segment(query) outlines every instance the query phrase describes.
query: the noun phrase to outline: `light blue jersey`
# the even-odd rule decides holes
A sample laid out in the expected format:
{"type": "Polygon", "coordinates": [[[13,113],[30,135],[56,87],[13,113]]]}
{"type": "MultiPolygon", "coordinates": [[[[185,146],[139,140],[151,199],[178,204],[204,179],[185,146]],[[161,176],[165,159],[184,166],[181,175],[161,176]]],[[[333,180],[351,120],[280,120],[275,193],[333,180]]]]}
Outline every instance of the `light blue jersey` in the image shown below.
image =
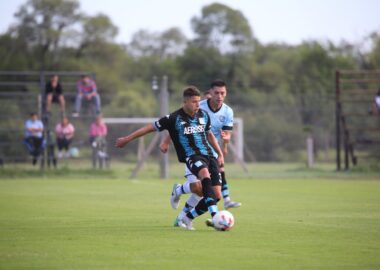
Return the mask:
{"type": "Polygon", "coordinates": [[[30,119],[25,122],[25,137],[33,137],[42,138],[43,134],[42,131],[36,132],[31,132],[27,129],[35,128],[36,129],[43,129],[44,127],[42,121],[40,120],[32,121],[34,120],[30,119]]]}
{"type": "Polygon", "coordinates": [[[200,108],[204,110],[209,114],[211,121],[211,130],[214,135],[219,142],[221,139],[221,130],[225,130],[230,131],[233,129],[233,111],[229,106],[224,103],[220,109],[216,111],[212,110],[209,104],[209,100],[202,100],[200,103],[200,108]]]}

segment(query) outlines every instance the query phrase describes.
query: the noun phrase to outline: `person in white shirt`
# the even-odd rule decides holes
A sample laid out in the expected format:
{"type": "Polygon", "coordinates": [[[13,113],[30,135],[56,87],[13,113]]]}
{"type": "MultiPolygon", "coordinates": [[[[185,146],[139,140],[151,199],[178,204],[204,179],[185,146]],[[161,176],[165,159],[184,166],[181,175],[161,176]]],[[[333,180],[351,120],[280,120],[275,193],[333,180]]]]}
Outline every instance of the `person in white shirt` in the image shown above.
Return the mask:
{"type": "Polygon", "coordinates": [[[30,119],[28,119],[25,123],[25,137],[24,141],[27,147],[29,152],[33,157],[33,165],[35,165],[37,161],[38,158],[42,152],[43,146],[43,134],[44,126],[41,120],[39,120],[37,113],[34,112],[30,114],[30,119]]]}

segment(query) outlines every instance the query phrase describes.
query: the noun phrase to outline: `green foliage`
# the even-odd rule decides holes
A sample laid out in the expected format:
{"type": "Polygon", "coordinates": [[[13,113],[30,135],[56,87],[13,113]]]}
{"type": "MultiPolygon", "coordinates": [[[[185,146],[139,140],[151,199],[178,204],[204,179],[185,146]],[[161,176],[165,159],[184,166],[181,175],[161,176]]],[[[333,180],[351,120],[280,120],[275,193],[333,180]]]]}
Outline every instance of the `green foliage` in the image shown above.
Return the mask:
{"type": "MultiPolygon", "coordinates": [[[[244,118],[246,146],[254,155],[257,160],[277,160],[300,159],[300,153],[304,148],[304,127],[308,126],[315,141],[317,155],[320,150],[329,151],[334,142],[334,71],[340,69],[380,68],[380,43],[379,34],[375,32],[366,38],[370,49],[363,52],[355,45],[344,43],[337,46],[330,42],[322,43],[311,40],[298,45],[291,45],[276,43],[262,44],[254,37],[252,29],[242,12],[219,3],[204,6],[199,17],[195,17],[190,21],[196,37],[190,40],[177,28],[170,28],[161,32],[137,31],[129,44],[119,44],[114,40],[119,30],[106,14],[86,15],[80,8],[79,2],[74,0],[28,0],[20,8],[15,17],[15,22],[6,33],[0,35],[0,70],[31,70],[92,71],[96,73],[104,113],[109,116],[157,116],[157,99],[150,89],[153,75],[160,79],[165,75],[169,77],[170,109],[175,110],[181,103],[181,89],[188,84],[193,84],[203,91],[208,89],[210,82],[217,78],[224,79],[228,85],[227,103],[235,110],[235,115],[244,118]]],[[[24,108],[11,107],[1,98],[1,107],[22,118],[26,113],[24,108]]]]}

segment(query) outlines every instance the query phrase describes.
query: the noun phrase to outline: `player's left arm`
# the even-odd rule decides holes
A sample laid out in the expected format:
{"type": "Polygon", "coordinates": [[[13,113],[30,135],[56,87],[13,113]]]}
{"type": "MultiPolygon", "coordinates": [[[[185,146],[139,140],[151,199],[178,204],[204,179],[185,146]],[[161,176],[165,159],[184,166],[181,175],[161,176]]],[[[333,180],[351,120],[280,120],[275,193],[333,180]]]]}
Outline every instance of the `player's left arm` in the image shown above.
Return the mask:
{"type": "Polygon", "coordinates": [[[209,131],[208,134],[208,140],[213,148],[214,148],[218,155],[218,162],[221,167],[224,165],[224,156],[222,151],[219,145],[217,140],[211,131],[209,131]]]}

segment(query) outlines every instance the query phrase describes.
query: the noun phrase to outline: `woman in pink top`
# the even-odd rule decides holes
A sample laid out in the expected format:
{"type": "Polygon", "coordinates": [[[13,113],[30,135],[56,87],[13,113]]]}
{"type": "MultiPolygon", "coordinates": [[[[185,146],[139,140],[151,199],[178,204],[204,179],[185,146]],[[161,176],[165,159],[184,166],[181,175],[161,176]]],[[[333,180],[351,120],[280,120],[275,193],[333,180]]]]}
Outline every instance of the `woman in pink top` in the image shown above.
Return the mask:
{"type": "Polygon", "coordinates": [[[101,114],[100,116],[99,114],[96,118],[95,122],[92,123],[90,127],[90,139],[92,143],[97,137],[103,137],[103,138],[107,136],[107,132],[108,132],[106,124],[103,122],[101,114]]]}
{"type": "Polygon", "coordinates": [[[70,143],[71,143],[74,136],[74,132],[75,132],[74,126],[70,123],[68,117],[64,117],[61,122],[57,124],[55,130],[58,148],[59,150],[58,156],[60,159],[63,155],[62,150],[68,151],[70,143]]]}

